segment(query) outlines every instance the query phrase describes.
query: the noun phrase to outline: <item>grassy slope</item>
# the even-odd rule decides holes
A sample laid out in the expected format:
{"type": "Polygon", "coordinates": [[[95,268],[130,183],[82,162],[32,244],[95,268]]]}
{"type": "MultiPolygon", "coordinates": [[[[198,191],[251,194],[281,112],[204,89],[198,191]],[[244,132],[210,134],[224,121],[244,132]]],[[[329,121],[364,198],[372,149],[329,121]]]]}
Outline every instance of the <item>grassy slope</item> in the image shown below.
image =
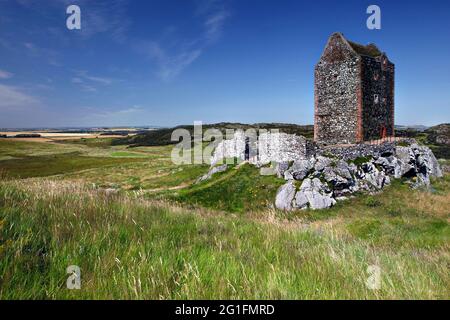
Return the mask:
{"type": "MultiPolygon", "coordinates": [[[[273,177],[261,177],[256,169],[247,165],[214,176],[211,180],[192,186],[192,182],[208,169],[203,166],[175,166],[170,161],[170,147],[138,147],[131,152],[123,147],[80,143],[42,144],[6,142],[0,142],[0,150],[16,157],[17,162],[40,158],[44,171],[50,156],[60,160],[77,151],[79,157],[90,157],[91,167],[85,170],[69,164],[68,171],[50,180],[42,179],[0,181],[0,298],[448,298],[450,286],[448,272],[450,180],[449,176],[434,183],[435,193],[414,191],[397,182],[385,192],[374,196],[361,196],[339,204],[330,210],[285,213],[267,209],[267,199],[271,199],[281,181],[273,177]],[[76,293],[65,290],[65,268],[70,264],[79,264],[83,273],[83,290],[76,293]],[[366,267],[378,261],[383,271],[382,291],[370,291],[365,288],[366,267]],[[87,188],[85,182],[145,191],[130,191],[110,199],[100,191],[87,188]],[[199,204],[210,209],[182,209],[153,198],[176,198],[180,203],[199,204]],[[245,213],[238,216],[220,213],[214,210],[245,213]],[[120,162],[103,165],[103,160],[120,162]]],[[[0,169],[5,170],[9,160],[0,161],[0,169]]],[[[42,169],[31,170],[31,176],[36,176],[42,169]]],[[[16,168],[30,169],[24,163],[16,168]]]]}
{"type": "Polygon", "coordinates": [[[261,176],[258,169],[250,165],[246,164],[238,168],[234,168],[222,173],[214,175],[212,179],[208,180],[185,189],[174,195],[173,199],[192,204],[199,204],[206,207],[231,212],[246,212],[254,210],[259,210],[267,208],[275,197],[277,190],[285,181],[272,176],[261,176]]]}
{"type": "Polygon", "coordinates": [[[191,211],[175,206],[117,195],[112,197],[77,183],[47,181],[39,179],[30,181],[12,181],[0,183],[0,262],[0,299],[23,298],[149,298],[153,299],[204,298],[293,298],[448,298],[450,285],[447,267],[449,261],[447,242],[426,240],[432,235],[427,232],[415,234],[428,244],[420,248],[408,237],[403,237],[392,243],[374,241],[345,230],[338,224],[305,224],[294,221],[273,221],[269,218],[254,219],[226,215],[203,210],[191,211]],[[80,265],[82,272],[82,290],[70,291],[65,288],[66,267],[73,264],[80,265]],[[378,264],[382,269],[382,287],[378,292],[366,289],[367,265],[378,264]]]}

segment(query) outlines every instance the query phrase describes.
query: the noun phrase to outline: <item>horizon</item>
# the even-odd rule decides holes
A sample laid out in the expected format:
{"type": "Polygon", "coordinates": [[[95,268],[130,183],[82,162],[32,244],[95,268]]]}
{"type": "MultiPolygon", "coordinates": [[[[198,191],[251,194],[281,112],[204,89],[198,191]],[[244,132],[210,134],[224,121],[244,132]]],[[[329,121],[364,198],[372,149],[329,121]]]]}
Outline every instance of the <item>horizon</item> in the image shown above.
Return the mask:
{"type": "MultiPolygon", "coordinates": [[[[126,125],[104,126],[99,125],[87,126],[62,126],[38,127],[40,126],[32,127],[0,127],[0,131],[4,130],[9,131],[24,129],[21,131],[30,130],[28,131],[51,130],[88,129],[154,129],[167,129],[184,126],[193,126],[194,124],[181,123],[173,126],[149,125],[126,125]]],[[[282,122],[259,122],[253,123],[231,122],[217,122],[213,123],[202,123],[203,126],[230,124],[254,125],[265,124],[295,125],[296,126],[314,126],[313,123],[300,124],[296,123],[282,122]]],[[[395,127],[413,128],[422,127],[426,128],[430,128],[441,125],[446,125],[450,123],[445,122],[430,125],[416,124],[404,125],[406,124],[395,124],[395,127]]]]}
{"type": "Polygon", "coordinates": [[[437,1],[375,2],[381,9],[381,30],[369,30],[366,26],[366,9],[371,2],[354,0],[343,3],[320,1],[316,3],[294,1],[254,3],[250,1],[200,0],[183,2],[158,0],[145,2],[127,0],[95,1],[66,1],[0,0],[0,129],[48,128],[141,127],[170,127],[193,124],[197,119],[209,124],[225,122],[238,123],[282,123],[309,125],[313,123],[314,103],[313,90],[314,66],[318,62],[329,36],[336,31],[342,32],[348,40],[364,44],[374,42],[396,66],[395,97],[395,124],[402,126],[432,126],[450,122],[449,62],[450,50],[450,23],[446,17],[450,3],[437,1]],[[81,7],[81,30],[68,30],[66,26],[66,8],[70,3],[81,7]]]}

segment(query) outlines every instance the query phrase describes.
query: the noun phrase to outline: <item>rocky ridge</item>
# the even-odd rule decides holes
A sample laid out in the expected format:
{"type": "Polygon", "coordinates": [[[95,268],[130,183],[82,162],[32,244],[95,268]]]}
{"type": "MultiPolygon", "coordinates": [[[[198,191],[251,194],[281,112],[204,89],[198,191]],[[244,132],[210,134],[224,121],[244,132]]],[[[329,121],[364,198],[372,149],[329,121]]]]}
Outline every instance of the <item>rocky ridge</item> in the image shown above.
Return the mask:
{"type": "Polygon", "coordinates": [[[320,209],[332,207],[337,201],[345,199],[357,192],[376,192],[390,184],[392,178],[407,178],[412,188],[430,187],[430,177],[441,177],[442,173],[436,158],[428,147],[419,145],[414,142],[407,146],[400,146],[391,143],[377,146],[361,145],[346,148],[330,149],[322,149],[308,159],[286,163],[277,163],[276,172],[278,176],[284,178],[287,182],[278,190],[275,202],[276,207],[283,210],[306,209],[320,209]]]}
{"type": "Polygon", "coordinates": [[[392,179],[406,178],[412,188],[430,188],[430,177],[439,177],[443,175],[440,166],[433,153],[428,147],[420,145],[413,139],[405,139],[395,142],[387,142],[378,145],[360,144],[348,146],[338,146],[320,147],[316,145],[312,147],[305,142],[306,138],[285,134],[271,134],[260,136],[258,141],[253,145],[259,147],[258,152],[250,152],[250,158],[245,160],[246,138],[242,132],[238,132],[233,139],[223,141],[216,149],[211,161],[212,166],[209,172],[197,180],[200,182],[211,178],[213,174],[227,170],[227,165],[217,165],[220,161],[230,157],[235,157],[266,170],[266,164],[272,163],[273,173],[287,182],[278,189],[275,201],[276,208],[284,210],[307,209],[322,209],[332,207],[337,201],[346,199],[356,192],[364,192],[373,193],[378,192],[391,183],[392,179]]]}

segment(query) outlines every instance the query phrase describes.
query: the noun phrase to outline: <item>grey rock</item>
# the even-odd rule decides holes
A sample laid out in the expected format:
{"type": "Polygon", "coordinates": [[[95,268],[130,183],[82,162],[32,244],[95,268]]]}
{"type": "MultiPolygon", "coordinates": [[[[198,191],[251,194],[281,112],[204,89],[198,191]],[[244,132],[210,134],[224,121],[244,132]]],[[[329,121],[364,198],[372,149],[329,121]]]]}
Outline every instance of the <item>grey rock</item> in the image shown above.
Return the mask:
{"type": "Polygon", "coordinates": [[[332,193],[326,184],[322,183],[317,177],[312,179],[306,178],[303,182],[298,192],[304,194],[296,196],[303,200],[303,196],[307,199],[309,203],[309,207],[314,210],[328,208],[334,205],[337,201],[332,197],[332,193]]]}
{"type": "Polygon", "coordinates": [[[276,208],[283,210],[292,210],[293,206],[293,201],[295,196],[296,190],[295,186],[292,180],[290,181],[280,187],[278,191],[276,196],[275,203],[276,208]]]}
{"type": "Polygon", "coordinates": [[[415,175],[415,168],[414,164],[415,160],[415,156],[413,150],[409,147],[398,146],[395,153],[397,160],[395,164],[394,173],[395,178],[410,177],[415,175]]]}
{"type": "Polygon", "coordinates": [[[203,181],[210,179],[215,173],[222,172],[226,171],[228,169],[228,165],[226,164],[222,164],[224,165],[221,165],[211,168],[208,173],[204,175],[197,180],[197,183],[203,181]]]}
{"type": "Polygon", "coordinates": [[[413,144],[411,147],[413,151],[416,158],[417,167],[420,168],[425,167],[428,175],[436,177],[442,177],[443,175],[439,164],[432,151],[428,147],[424,146],[418,146],[417,144],[413,144]]]}
{"type": "Polygon", "coordinates": [[[312,170],[313,166],[312,162],[309,160],[304,159],[300,160],[294,161],[293,165],[289,168],[289,171],[294,179],[297,180],[302,180],[306,177],[307,177],[311,170],[312,170]]]}
{"type": "Polygon", "coordinates": [[[291,175],[293,174],[289,171],[285,171],[284,175],[284,179],[287,180],[292,180],[295,178],[291,175]]]}
{"type": "Polygon", "coordinates": [[[324,179],[328,182],[332,184],[335,189],[343,189],[349,186],[352,182],[351,177],[348,179],[339,175],[335,169],[336,168],[326,167],[323,171],[324,179]]]}
{"type": "Polygon", "coordinates": [[[284,177],[286,171],[288,170],[289,166],[289,162],[287,161],[282,161],[284,162],[279,162],[276,164],[275,171],[278,177],[280,178],[284,177]]]}
{"type": "Polygon", "coordinates": [[[284,171],[284,178],[289,182],[279,189],[276,200],[278,207],[286,210],[299,209],[320,209],[332,207],[337,201],[348,199],[355,192],[377,193],[391,183],[391,178],[408,178],[412,188],[430,187],[430,177],[442,177],[443,173],[438,162],[433,153],[428,147],[419,145],[412,140],[408,140],[409,146],[401,146],[391,143],[379,146],[362,146],[351,147],[347,150],[343,148],[338,149],[340,156],[328,156],[330,149],[322,153],[319,148],[315,157],[296,160],[290,168],[284,171]],[[358,165],[345,159],[354,159],[366,156],[370,160],[358,165]],[[304,180],[298,191],[295,190],[294,180],[304,180]]]}
{"type": "Polygon", "coordinates": [[[333,160],[327,157],[321,156],[319,156],[315,158],[317,160],[314,166],[314,169],[317,171],[321,171],[325,169],[323,168],[330,166],[333,160]]]}
{"type": "Polygon", "coordinates": [[[308,207],[309,201],[304,192],[297,192],[294,202],[294,207],[298,209],[307,209],[308,207]]]}
{"type": "Polygon", "coordinates": [[[344,178],[348,179],[352,179],[352,172],[354,169],[354,167],[349,165],[348,163],[342,160],[340,160],[336,163],[335,170],[336,174],[337,174],[344,178]]]}
{"type": "Polygon", "coordinates": [[[365,177],[368,183],[374,188],[378,190],[382,189],[386,184],[386,182],[387,182],[385,173],[382,171],[378,171],[375,167],[375,170],[368,174],[365,177]]]}

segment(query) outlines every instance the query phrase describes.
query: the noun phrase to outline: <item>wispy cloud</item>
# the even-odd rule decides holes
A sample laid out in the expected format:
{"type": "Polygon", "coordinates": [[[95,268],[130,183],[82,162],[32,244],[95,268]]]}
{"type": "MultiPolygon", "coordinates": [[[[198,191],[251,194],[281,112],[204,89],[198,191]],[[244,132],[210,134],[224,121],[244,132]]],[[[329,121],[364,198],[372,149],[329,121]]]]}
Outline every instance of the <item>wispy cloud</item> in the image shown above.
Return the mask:
{"type": "Polygon", "coordinates": [[[88,92],[94,92],[98,91],[96,87],[93,85],[97,84],[107,86],[107,85],[111,85],[114,81],[114,79],[110,78],[90,75],[87,71],[82,70],[80,71],[76,71],[75,70],[76,76],[71,78],[71,82],[75,84],[80,86],[81,89],[88,92]]]}
{"type": "Polygon", "coordinates": [[[186,50],[173,54],[169,54],[162,48],[160,44],[156,42],[151,41],[141,44],[140,50],[143,52],[156,63],[157,67],[158,67],[157,76],[164,81],[169,81],[176,77],[181,71],[187,67],[192,63],[201,55],[202,51],[200,48],[196,49],[186,50]]]}
{"type": "Polygon", "coordinates": [[[30,55],[35,57],[44,58],[47,62],[50,65],[58,67],[61,67],[62,65],[59,61],[60,55],[57,51],[50,49],[41,47],[32,42],[25,42],[22,44],[29,54],[30,55]]]}
{"type": "Polygon", "coordinates": [[[220,38],[225,21],[230,15],[223,2],[218,0],[211,0],[198,2],[197,7],[194,13],[194,18],[198,19],[202,21],[202,32],[198,37],[190,39],[185,39],[185,41],[179,41],[179,44],[173,48],[167,45],[165,46],[163,41],[149,41],[141,42],[137,45],[138,51],[145,54],[156,63],[158,68],[157,75],[162,81],[170,81],[178,75],[201,56],[205,49],[211,45],[220,38]]]}
{"type": "Polygon", "coordinates": [[[14,76],[13,75],[13,74],[7,71],[3,70],[0,69],[0,79],[8,79],[14,76]]]}
{"type": "Polygon", "coordinates": [[[107,111],[94,113],[90,115],[92,117],[109,118],[113,117],[126,115],[135,113],[143,111],[144,109],[140,106],[135,105],[135,106],[125,108],[111,111],[107,111]]]}
{"type": "Polygon", "coordinates": [[[37,104],[39,102],[36,98],[29,95],[25,93],[21,89],[17,87],[4,85],[0,84],[0,109],[14,109],[26,107],[37,104]]]}
{"type": "Polygon", "coordinates": [[[226,19],[228,18],[229,14],[225,9],[222,9],[208,16],[204,24],[205,28],[205,36],[208,43],[216,41],[220,36],[226,19]]]}
{"type": "Polygon", "coordinates": [[[93,125],[115,125],[113,126],[122,125],[132,122],[137,122],[142,121],[143,113],[145,109],[137,105],[129,107],[118,108],[111,110],[98,111],[99,107],[93,108],[82,108],[86,111],[83,113],[85,118],[84,121],[93,125]]]}

